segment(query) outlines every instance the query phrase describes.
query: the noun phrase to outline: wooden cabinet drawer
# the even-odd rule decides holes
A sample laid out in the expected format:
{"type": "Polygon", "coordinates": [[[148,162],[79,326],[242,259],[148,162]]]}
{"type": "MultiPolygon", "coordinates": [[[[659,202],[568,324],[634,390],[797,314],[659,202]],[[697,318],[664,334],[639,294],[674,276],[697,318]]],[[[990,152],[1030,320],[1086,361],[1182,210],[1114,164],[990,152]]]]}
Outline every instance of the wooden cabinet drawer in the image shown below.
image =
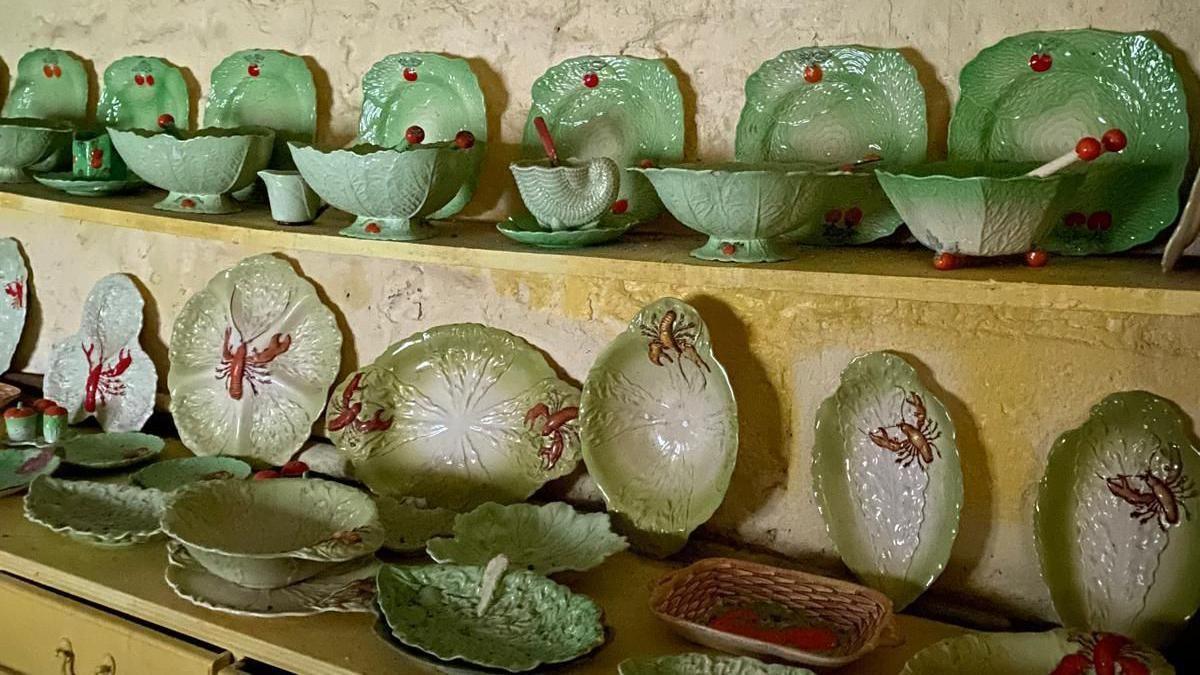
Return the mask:
{"type": "Polygon", "coordinates": [[[73,672],[77,675],[104,674],[102,667],[107,663],[115,664],[114,675],[209,675],[228,665],[232,659],[227,654],[202,648],[0,573],[0,673],[7,671],[31,675],[59,675],[73,672]],[[64,655],[59,649],[68,645],[73,655],[73,670],[63,668],[64,655]]]}

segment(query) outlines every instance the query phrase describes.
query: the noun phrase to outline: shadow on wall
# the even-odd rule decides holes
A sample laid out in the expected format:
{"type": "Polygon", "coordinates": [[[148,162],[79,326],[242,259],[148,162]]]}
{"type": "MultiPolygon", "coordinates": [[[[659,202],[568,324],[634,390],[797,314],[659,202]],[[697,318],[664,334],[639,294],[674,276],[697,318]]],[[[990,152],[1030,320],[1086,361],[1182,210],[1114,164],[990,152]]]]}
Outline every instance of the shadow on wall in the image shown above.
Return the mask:
{"type": "Polygon", "coordinates": [[[1187,53],[1160,31],[1147,31],[1146,34],[1166,52],[1171,56],[1182,83],[1187,103],[1188,116],[1192,126],[1189,142],[1189,164],[1181,190],[1181,198],[1185,200],[1200,161],[1200,130],[1197,126],[1200,121],[1200,77],[1192,66],[1187,53]]]}
{"type": "Polygon", "coordinates": [[[74,57],[80,61],[87,77],[88,85],[88,90],[85,120],[95,120],[95,114],[98,103],[100,87],[96,68],[93,60],[84,57],[68,49],[66,53],[74,57]]]}
{"type": "Polygon", "coordinates": [[[155,368],[159,391],[167,391],[166,365],[169,361],[169,351],[168,346],[163,340],[164,329],[162,316],[159,310],[157,301],[149,289],[140,278],[133,274],[127,274],[137,289],[144,302],[143,315],[143,326],[139,341],[155,368]]]}
{"type": "Polygon", "coordinates": [[[898,50],[909,63],[916,69],[919,82],[925,93],[927,117],[928,141],[928,158],[933,159],[940,159],[947,156],[947,132],[951,109],[947,90],[940,79],[934,66],[926,60],[922,54],[912,47],[903,47],[898,50]]]}
{"type": "Polygon", "coordinates": [[[313,78],[316,97],[316,129],[313,143],[319,145],[323,139],[328,139],[333,137],[331,129],[332,90],[331,83],[326,70],[320,66],[314,57],[307,55],[301,55],[313,78]]]}
{"type": "Polygon", "coordinates": [[[185,121],[186,129],[195,129],[199,127],[202,112],[199,109],[201,92],[199,83],[190,67],[177,64],[167,58],[161,57],[168,65],[178,69],[184,81],[187,92],[189,119],[185,121]]]}
{"type": "MultiPolygon", "coordinates": [[[[487,151],[476,192],[459,217],[478,217],[498,207],[505,196],[515,194],[515,183],[508,170],[509,163],[517,159],[520,153],[519,142],[501,142],[501,116],[508,106],[509,96],[499,73],[486,60],[476,57],[464,57],[477,78],[484,97],[487,114],[487,151]]],[[[442,54],[449,57],[456,57],[451,54],[442,54]]]]}
{"type": "Polygon", "coordinates": [[[332,312],[339,331],[343,338],[341,343],[339,372],[334,381],[335,385],[341,382],[350,373],[358,369],[359,364],[356,345],[353,339],[354,333],[349,325],[344,313],[340,307],[320,284],[305,273],[297,259],[276,251],[273,255],[287,262],[296,274],[313,286],[318,297],[322,304],[332,312]]]}
{"type": "Polygon", "coordinates": [[[697,95],[689,75],[674,58],[663,58],[662,60],[665,66],[677,79],[683,103],[684,121],[684,144],[683,148],[684,160],[696,157],[698,132],[696,123],[697,95]]]}

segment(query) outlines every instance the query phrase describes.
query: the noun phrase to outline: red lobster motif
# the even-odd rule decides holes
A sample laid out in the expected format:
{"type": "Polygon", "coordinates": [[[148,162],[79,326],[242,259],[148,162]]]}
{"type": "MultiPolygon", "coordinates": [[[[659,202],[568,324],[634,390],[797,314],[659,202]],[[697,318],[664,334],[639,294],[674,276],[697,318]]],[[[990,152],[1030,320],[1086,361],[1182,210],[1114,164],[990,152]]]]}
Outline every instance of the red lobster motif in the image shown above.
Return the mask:
{"type": "Polygon", "coordinates": [[[9,300],[11,307],[18,310],[23,308],[25,303],[24,281],[20,279],[6,283],[4,290],[5,294],[9,296],[9,300]]]}
{"type": "Polygon", "coordinates": [[[1080,649],[1075,653],[1064,656],[1050,675],[1081,675],[1090,672],[1100,675],[1149,675],[1150,669],[1144,659],[1144,655],[1130,639],[1121,635],[1110,633],[1094,633],[1085,635],[1073,636],[1070,641],[1080,644],[1080,649]]]}
{"type": "Polygon", "coordinates": [[[1120,474],[1105,479],[1110,493],[1133,507],[1129,517],[1136,519],[1142,524],[1155,520],[1162,531],[1180,522],[1181,517],[1190,517],[1186,501],[1196,496],[1196,490],[1190,479],[1184,474],[1179,448],[1173,445],[1165,456],[1173,466],[1161,477],[1149,467],[1137,475],[1120,474]],[[1132,483],[1136,479],[1143,483],[1140,489],[1132,483]]]}
{"type": "Polygon", "coordinates": [[[549,443],[540,449],[538,455],[542,460],[544,470],[551,470],[561,458],[565,444],[564,435],[573,433],[571,429],[564,428],[567,423],[577,418],[579,410],[577,406],[567,406],[552,412],[545,403],[538,403],[525,414],[525,424],[531,428],[540,418],[545,420],[538,435],[549,439],[549,443]]]}
{"type": "Polygon", "coordinates": [[[122,396],[127,388],[120,378],[132,364],[132,357],[128,350],[122,348],[119,352],[117,361],[111,368],[103,368],[104,358],[102,350],[93,363],[93,355],[96,351],[94,343],[80,346],[88,362],[88,373],[85,385],[84,410],[89,413],[95,413],[97,408],[97,397],[100,405],[106,405],[108,398],[122,396]]]}
{"type": "Polygon", "coordinates": [[[332,407],[336,416],[327,423],[327,431],[337,431],[350,427],[355,431],[363,433],[386,430],[391,427],[393,419],[382,419],[383,409],[377,410],[370,419],[359,419],[363,405],[361,401],[351,402],[352,397],[359,390],[364,373],[360,372],[354,375],[343,391],[340,402],[335,402],[332,407]]]}

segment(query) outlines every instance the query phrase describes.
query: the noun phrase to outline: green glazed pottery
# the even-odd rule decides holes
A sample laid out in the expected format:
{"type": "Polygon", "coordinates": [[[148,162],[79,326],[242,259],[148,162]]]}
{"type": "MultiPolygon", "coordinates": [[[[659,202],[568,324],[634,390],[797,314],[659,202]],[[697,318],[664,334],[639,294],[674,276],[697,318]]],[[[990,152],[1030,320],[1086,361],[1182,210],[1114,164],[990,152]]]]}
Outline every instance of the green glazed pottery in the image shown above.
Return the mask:
{"type": "Polygon", "coordinates": [[[78,541],[104,547],[124,547],[147,541],[160,532],[160,520],[164,504],[164,492],[118,484],[61,480],[42,475],[32,482],[24,499],[24,514],[27,519],[78,541]]]}
{"type": "Polygon", "coordinates": [[[690,653],[663,657],[627,659],[618,665],[618,675],[814,675],[813,671],[805,668],[776,664],[769,664],[754,658],[739,656],[719,656],[697,653],[690,653]]]}
{"type": "Polygon", "coordinates": [[[915,369],[897,354],[876,351],[854,359],[843,372],[837,392],[823,402],[817,414],[812,469],[817,504],[831,539],[844,562],[865,584],[888,595],[898,612],[920,595],[942,572],[957,533],[964,488],[953,423],[944,407],[921,380],[915,369]]]}
{"type": "Polygon", "coordinates": [[[141,487],[158,489],[167,492],[199,481],[216,480],[241,480],[250,476],[251,468],[249,464],[235,458],[219,456],[202,456],[177,458],[159,461],[149,465],[130,476],[132,483],[141,487]]]}
{"type": "Polygon", "coordinates": [[[691,531],[707,520],[722,502],[736,462],[738,440],[737,407],[726,371],[714,357],[707,327],[694,307],[673,298],[663,298],[643,308],[623,331],[600,354],[588,374],[583,390],[580,415],[584,460],[608,506],[632,537],[634,546],[646,552],[666,555],[682,547],[691,531]]]}
{"type": "Polygon", "coordinates": [[[530,671],[544,665],[567,662],[594,650],[605,641],[601,609],[590,599],[533,572],[511,571],[501,579],[494,600],[481,616],[477,611],[483,569],[474,566],[434,565],[403,567],[385,564],[377,575],[378,603],[395,639],[446,661],[461,661],[511,672],[530,671]]]}
{"type": "Polygon", "coordinates": [[[482,151],[478,148],[458,149],[452,142],[391,148],[369,145],[362,145],[325,152],[311,146],[291,144],[291,150],[297,167],[306,181],[319,196],[331,205],[357,216],[356,220],[340,233],[350,237],[411,242],[436,235],[436,229],[425,221],[457,195],[472,168],[473,155],[482,151]]]}
{"type": "Polygon", "coordinates": [[[151,185],[168,191],[166,198],[153,205],[158,209],[184,213],[221,214],[237,212],[241,209],[230,197],[230,193],[252,184],[258,170],[265,168],[271,152],[273,131],[262,127],[248,127],[237,129],[206,128],[193,132],[156,132],[139,129],[121,130],[109,126],[109,133],[115,147],[132,171],[151,185]]]}
{"type": "Polygon", "coordinates": [[[150,460],[160,454],[165,446],[165,441],[157,436],[135,432],[115,432],[77,435],[60,444],[63,460],[65,464],[92,469],[114,469],[130,466],[150,460]]]}
{"type": "Polygon", "coordinates": [[[376,608],[376,620],[372,626],[374,634],[400,655],[403,661],[419,663],[431,672],[443,675],[496,675],[506,672],[498,669],[472,666],[461,661],[447,662],[439,660],[434,656],[415,648],[407,646],[396,639],[381,612],[376,608]]]}
{"type": "Polygon", "coordinates": [[[1071,673],[1144,673],[1148,675],[1172,675],[1176,672],[1158,653],[1109,634],[1108,643],[1122,645],[1114,658],[1104,655],[1110,653],[1103,646],[1097,656],[1097,644],[1106,634],[1076,634],[1060,629],[1036,633],[971,633],[939,641],[919,651],[908,660],[900,675],[959,675],[966,672],[975,675],[1017,675],[1071,673]]]}
{"type": "Polygon", "coordinates": [[[107,196],[127,193],[135,191],[145,186],[144,182],[132,175],[123,179],[101,178],[94,179],[86,178],[80,178],[69,172],[34,173],[33,179],[44,186],[61,191],[69,195],[80,197],[92,197],[107,196]]]}
{"type": "MultiPolygon", "coordinates": [[[[305,60],[299,56],[276,50],[249,49],[232,53],[216,66],[210,76],[210,88],[204,115],[204,126],[225,128],[264,127],[274,131],[274,147],[269,164],[272,168],[290,168],[292,163],[287,144],[292,141],[313,142],[316,131],[316,95],[312,75],[305,60]]],[[[254,172],[263,169],[265,165],[254,168],[254,172]]]]}
{"type": "Polygon", "coordinates": [[[425,500],[410,498],[400,498],[384,495],[375,498],[381,522],[386,532],[383,548],[404,553],[424,552],[428,541],[436,537],[453,535],[455,519],[458,513],[449,509],[427,506],[425,500]]]}
{"type": "MultiPolygon", "coordinates": [[[[28,302],[28,270],[18,240],[11,238],[0,238],[0,368],[0,372],[7,372],[24,328],[28,302]]],[[[0,128],[0,138],[4,134],[0,128]]]]}
{"type": "Polygon", "coordinates": [[[43,48],[33,50],[22,56],[18,63],[14,81],[2,113],[6,117],[27,117],[81,124],[86,121],[87,105],[90,90],[87,72],[82,61],[67,51],[43,48]]]}
{"type": "Polygon", "coordinates": [[[320,198],[305,181],[298,171],[264,170],[257,173],[267,189],[272,218],[279,224],[294,225],[308,223],[315,219],[322,209],[323,202],[320,198]]]}
{"type": "Polygon", "coordinates": [[[373,363],[353,373],[333,391],[325,423],[331,440],[354,465],[355,475],[376,494],[424,498],[429,505],[463,511],[489,501],[508,503],[525,500],[547,481],[569,474],[578,462],[580,449],[577,423],[578,389],[559,379],[543,355],[526,341],[505,331],[473,323],[436,326],[390,346],[373,363]]]}
{"type": "Polygon", "coordinates": [[[1125,132],[1129,143],[1121,153],[1107,153],[1089,165],[1082,187],[1070,194],[1055,217],[1057,224],[1044,243],[1049,251],[1074,255],[1118,252],[1149,241],[1174,221],[1179,209],[1179,188],[1188,159],[1188,118],[1183,85],[1170,57],[1147,35],[1090,30],[1034,32],[1010,37],[980,52],[960,73],[960,95],[949,127],[949,152],[951,159],[1044,162],[1061,155],[1083,136],[1098,137],[1115,126],[1125,132]]]}
{"type": "Polygon", "coordinates": [[[42,444],[39,438],[40,429],[38,412],[34,408],[24,406],[20,401],[14,407],[4,411],[3,417],[7,444],[11,447],[19,445],[32,445],[39,448],[42,444]]]}
{"type": "Polygon", "coordinates": [[[308,616],[326,612],[372,612],[375,598],[375,577],[380,565],[373,557],[368,556],[341,563],[318,575],[285,587],[274,589],[256,589],[240,586],[210,573],[196,561],[182,544],[172,541],[168,545],[168,564],[165,576],[167,583],[177,595],[198,606],[234,615],[268,618],[294,616],[308,616]]]}
{"type": "Polygon", "coordinates": [[[604,216],[598,225],[589,229],[550,231],[545,230],[531,214],[524,214],[511,217],[497,225],[497,229],[507,237],[524,244],[549,249],[570,249],[602,244],[618,239],[637,222],[628,215],[621,216],[609,215],[604,216]]]}
{"type": "Polygon", "coordinates": [[[375,505],[370,496],[355,488],[336,482],[307,478],[282,478],[267,480],[223,480],[195,482],[174,492],[161,521],[166,534],[183,544],[190,556],[215,576],[246,588],[273,589],[291,585],[327,571],[338,563],[370,555],[380,547],[385,537],[375,505]]]}
{"type": "Polygon", "coordinates": [[[39,476],[52,474],[60,464],[60,459],[51,448],[29,448],[25,449],[9,448],[0,450],[0,497],[8,496],[22,491],[39,476]]]}
{"type": "Polygon", "coordinates": [[[1144,391],[1113,393],[1095,406],[1085,424],[1061,435],[1052,447],[1038,494],[1034,525],[1042,573],[1061,623],[1070,628],[1117,632],[1154,646],[1168,645],[1200,607],[1200,587],[1194,580],[1200,569],[1200,500],[1195,487],[1200,471],[1200,451],[1191,443],[1191,422],[1174,403],[1144,391]]]}
{"type": "Polygon", "coordinates": [[[55,343],[44,380],[45,396],[68,410],[70,424],[76,424],[94,416],[106,432],[139,431],[153,411],[157,382],[157,371],[138,340],[143,326],[143,298],[132,278],[124,274],[110,274],[97,282],[84,303],[79,332],[55,343]]]}
{"type": "Polygon", "coordinates": [[[0,183],[18,183],[31,181],[25,170],[39,165],[42,161],[55,154],[57,150],[69,146],[71,137],[71,127],[65,123],[42,119],[5,117],[0,119],[0,183]]]}
{"type": "Polygon", "coordinates": [[[593,228],[599,224],[601,216],[609,212],[617,194],[620,179],[618,165],[607,156],[585,160],[569,159],[555,167],[547,160],[527,160],[510,164],[510,170],[514,176],[523,202],[543,228],[550,231],[564,231],[593,228]]]}
{"type": "Polygon", "coordinates": [[[171,395],[171,411],[181,441],[197,455],[233,455],[253,457],[275,466],[282,466],[309,438],[312,424],[324,408],[327,393],[339,370],[342,336],[332,311],[324,305],[312,284],[298,275],[285,259],[268,254],[248,258],[214,276],[204,288],[189,299],[175,320],[169,352],[168,388],[171,395]]]}
{"type": "Polygon", "coordinates": [[[104,178],[122,179],[127,177],[128,173],[127,167],[112,147],[111,139],[107,133],[91,131],[87,132],[76,132],[72,144],[72,174],[78,177],[91,179],[104,178]]]}
{"type": "Polygon", "coordinates": [[[533,121],[537,116],[544,119],[562,157],[586,158],[609,157],[621,168],[620,185],[612,210],[616,214],[628,214],[636,222],[645,222],[663,210],[657,196],[645,178],[627,170],[648,161],[655,164],[682,161],[684,140],[683,103],[677,80],[663,61],[623,56],[583,56],[569,59],[547,70],[532,86],[532,104],[523,135],[523,156],[530,159],[545,156],[533,121]]]}
{"type": "Polygon", "coordinates": [[[522,568],[545,575],[568,570],[585,571],[599,565],[608,557],[627,548],[625,538],[612,533],[608,513],[579,513],[566,503],[554,502],[543,505],[523,504],[502,505],[494,503],[483,504],[469,513],[458,515],[454,522],[453,538],[436,538],[428,542],[427,551],[436,562],[484,566],[498,554],[506,555],[513,569],[522,568]]]}
{"type": "Polygon", "coordinates": [[[985,257],[1018,254],[1034,250],[1055,225],[1055,218],[1063,199],[1077,189],[1083,179],[1080,173],[1060,173],[1045,178],[1024,175],[1036,165],[1022,163],[992,164],[959,161],[927,164],[893,172],[881,169],[876,172],[881,185],[916,239],[933,251],[985,257]]]}
{"type": "Polygon", "coordinates": [[[424,131],[424,141],[430,143],[452,141],[460,131],[470,131],[479,150],[469,155],[463,178],[456,195],[428,216],[432,219],[446,219],[460,212],[471,199],[476,188],[487,142],[487,124],[485,100],[477,79],[466,60],[427,52],[406,52],[391,55],[374,64],[362,79],[363,102],[359,125],[359,137],[362,142],[387,147],[407,146],[406,133],[410,126],[418,126],[424,131]]]}
{"type": "Polygon", "coordinates": [[[190,102],[186,83],[181,70],[161,58],[141,56],[128,56],[117,60],[106,68],[103,75],[103,87],[95,116],[102,125],[124,129],[136,128],[150,130],[164,129],[173,127],[185,128],[189,127],[190,102]]]}

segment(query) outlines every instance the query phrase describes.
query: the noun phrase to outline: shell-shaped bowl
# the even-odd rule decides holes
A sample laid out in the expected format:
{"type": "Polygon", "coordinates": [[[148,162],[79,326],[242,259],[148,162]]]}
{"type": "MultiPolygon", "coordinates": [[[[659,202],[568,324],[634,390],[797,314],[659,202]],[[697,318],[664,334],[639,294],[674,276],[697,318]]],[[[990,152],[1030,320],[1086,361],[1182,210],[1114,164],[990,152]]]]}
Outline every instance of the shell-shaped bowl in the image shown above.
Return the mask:
{"type": "Polygon", "coordinates": [[[274,132],[264,127],[206,128],[191,132],[157,131],[134,129],[122,130],[110,126],[108,130],[114,146],[131,171],[152,185],[170,192],[218,195],[240,189],[252,183],[258,171],[266,167],[271,155],[274,132]]]}
{"type": "Polygon", "coordinates": [[[551,231],[574,230],[596,225],[602,215],[610,209],[617,196],[619,187],[619,168],[615,161],[605,156],[586,160],[570,159],[557,166],[551,166],[548,160],[513,162],[510,167],[523,201],[540,225],[551,231]]]}
{"type": "Polygon", "coordinates": [[[0,182],[17,182],[26,180],[23,170],[45,158],[57,148],[70,142],[72,127],[66,123],[34,118],[0,118],[0,182]]]}

